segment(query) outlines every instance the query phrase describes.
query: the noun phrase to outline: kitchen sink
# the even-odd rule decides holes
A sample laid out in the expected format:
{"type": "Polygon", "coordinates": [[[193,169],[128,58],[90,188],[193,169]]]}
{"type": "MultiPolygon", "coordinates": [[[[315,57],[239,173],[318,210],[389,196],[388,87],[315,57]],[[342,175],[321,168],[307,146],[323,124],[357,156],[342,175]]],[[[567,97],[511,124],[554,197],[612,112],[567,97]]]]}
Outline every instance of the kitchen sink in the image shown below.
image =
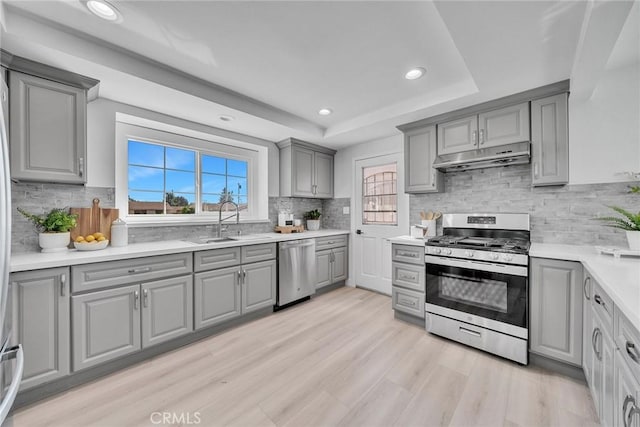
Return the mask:
{"type": "Polygon", "coordinates": [[[267,235],[241,235],[239,236],[211,237],[207,237],[197,238],[189,241],[194,243],[201,244],[211,244],[228,242],[237,241],[246,241],[269,240],[273,238],[267,235]]]}

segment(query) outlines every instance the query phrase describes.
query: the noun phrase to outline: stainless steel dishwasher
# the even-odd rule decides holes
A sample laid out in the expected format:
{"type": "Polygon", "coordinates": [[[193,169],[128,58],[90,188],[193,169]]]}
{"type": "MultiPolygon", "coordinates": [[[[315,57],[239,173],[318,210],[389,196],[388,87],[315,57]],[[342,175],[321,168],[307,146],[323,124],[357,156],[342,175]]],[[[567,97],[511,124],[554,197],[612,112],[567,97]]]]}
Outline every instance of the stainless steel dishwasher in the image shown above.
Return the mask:
{"type": "Polygon", "coordinates": [[[279,277],[278,286],[277,307],[281,307],[285,305],[309,296],[315,293],[316,276],[315,239],[302,239],[293,241],[283,242],[279,243],[279,277]]]}

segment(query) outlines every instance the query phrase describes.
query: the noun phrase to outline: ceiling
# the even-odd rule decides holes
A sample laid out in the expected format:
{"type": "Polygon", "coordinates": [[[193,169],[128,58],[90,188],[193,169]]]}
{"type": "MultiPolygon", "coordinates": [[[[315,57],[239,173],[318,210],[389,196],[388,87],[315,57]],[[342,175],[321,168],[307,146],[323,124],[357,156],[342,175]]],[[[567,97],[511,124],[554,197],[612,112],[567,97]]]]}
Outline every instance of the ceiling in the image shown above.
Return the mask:
{"type": "Polygon", "coordinates": [[[121,23],[112,24],[91,15],[79,0],[3,1],[1,46],[15,54],[99,79],[101,97],[273,141],[295,137],[336,149],[396,134],[397,125],[564,79],[570,78],[582,31],[587,1],[439,1],[335,1],[134,1],[112,0],[124,17],[121,23]],[[411,81],[404,79],[405,71],[418,65],[427,69],[425,77],[411,81]],[[322,107],[332,108],[333,114],[321,117],[317,112],[322,107]],[[230,115],[236,119],[230,122],[220,121],[219,115],[230,115]]]}

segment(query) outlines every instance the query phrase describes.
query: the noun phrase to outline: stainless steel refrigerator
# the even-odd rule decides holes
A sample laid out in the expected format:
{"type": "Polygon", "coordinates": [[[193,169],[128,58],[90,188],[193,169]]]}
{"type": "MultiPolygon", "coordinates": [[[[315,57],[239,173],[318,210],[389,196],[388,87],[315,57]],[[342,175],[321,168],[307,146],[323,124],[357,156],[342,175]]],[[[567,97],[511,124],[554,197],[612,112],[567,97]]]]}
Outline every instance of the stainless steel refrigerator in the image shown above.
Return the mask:
{"type": "Polygon", "coordinates": [[[23,352],[21,344],[10,348],[9,344],[11,335],[11,309],[9,287],[10,253],[11,249],[11,187],[9,165],[9,155],[7,134],[8,120],[8,90],[2,70],[0,74],[0,199],[0,365],[0,425],[6,426],[11,422],[7,417],[12,406],[19,388],[22,377],[24,362],[23,352]]]}

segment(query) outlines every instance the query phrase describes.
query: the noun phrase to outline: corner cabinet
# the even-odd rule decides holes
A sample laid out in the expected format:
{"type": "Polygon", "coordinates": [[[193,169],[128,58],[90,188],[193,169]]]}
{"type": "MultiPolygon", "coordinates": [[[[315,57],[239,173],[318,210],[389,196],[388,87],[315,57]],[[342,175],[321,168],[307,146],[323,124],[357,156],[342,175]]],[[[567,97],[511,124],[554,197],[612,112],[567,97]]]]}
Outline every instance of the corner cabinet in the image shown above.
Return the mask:
{"type": "Polygon", "coordinates": [[[578,366],[582,365],[583,292],[583,268],[581,263],[577,262],[538,258],[531,258],[530,277],[531,281],[530,292],[530,351],[542,355],[578,366]]]}
{"type": "Polygon", "coordinates": [[[439,192],[443,190],[444,182],[443,174],[432,166],[437,155],[436,150],[436,126],[428,126],[428,127],[411,130],[404,133],[404,156],[405,178],[405,193],[420,193],[439,192]]]}
{"type": "Polygon", "coordinates": [[[568,117],[568,93],[557,95],[531,101],[531,146],[532,186],[560,185],[568,183],[569,178],[568,117]]]}
{"type": "Polygon", "coordinates": [[[12,306],[12,343],[16,345],[21,342],[24,350],[24,371],[20,389],[24,390],[43,383],[68,375],[70,371],[70,310],[69,269],[65,267],[10,274],[10,279],[12,306]]]}
{"type": "Polygon", "coordinates": [[[334,159],[335,151],[313,144],[291,138],[278,143],[280,154],[280,197],[333,198],[334,193],[334,159]]]}
{"type": "Polygon", "coordinates": [[[20,180],[82,184],[86,182],[86,118],[87,92],[85,88],[72,86],[32,75],[9,70],[10,118],[11,177],[20,180]]]}

